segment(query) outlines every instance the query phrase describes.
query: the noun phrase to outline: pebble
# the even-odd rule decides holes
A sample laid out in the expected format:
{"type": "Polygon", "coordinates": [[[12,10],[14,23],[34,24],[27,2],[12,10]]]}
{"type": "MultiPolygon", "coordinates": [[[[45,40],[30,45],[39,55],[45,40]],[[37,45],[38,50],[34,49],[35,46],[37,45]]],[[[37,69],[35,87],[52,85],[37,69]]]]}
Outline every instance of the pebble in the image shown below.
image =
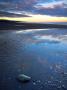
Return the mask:
{"type": "Polygon", "coordinates": [[[42,81],[38,80],[36,81],[39,83],[42,81]]]}
{"type": "Polygon", "coordinates": [[[33,81],[33,85],[36,85],[35,81],[34,83],[33,81]]]}
{"type": "Polygon", "coordinates": [[[31,79],[32,78],[28,76],[23,74],[19,74],[17,78],[18,80],[24,83],[25,82],[29,82],[31,79]]]}

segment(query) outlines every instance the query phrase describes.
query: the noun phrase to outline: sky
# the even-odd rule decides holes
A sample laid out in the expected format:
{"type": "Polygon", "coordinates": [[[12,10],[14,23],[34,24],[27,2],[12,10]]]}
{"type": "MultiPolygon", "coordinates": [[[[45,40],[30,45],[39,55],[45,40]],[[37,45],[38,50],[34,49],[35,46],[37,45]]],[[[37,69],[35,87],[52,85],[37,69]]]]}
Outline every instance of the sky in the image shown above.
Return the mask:
{"type": "Polygon", "coordinates": [[[34,22],[67,22],[67,0],[0,0],[0,19],[5,19],[19,21],[34,22]]]}

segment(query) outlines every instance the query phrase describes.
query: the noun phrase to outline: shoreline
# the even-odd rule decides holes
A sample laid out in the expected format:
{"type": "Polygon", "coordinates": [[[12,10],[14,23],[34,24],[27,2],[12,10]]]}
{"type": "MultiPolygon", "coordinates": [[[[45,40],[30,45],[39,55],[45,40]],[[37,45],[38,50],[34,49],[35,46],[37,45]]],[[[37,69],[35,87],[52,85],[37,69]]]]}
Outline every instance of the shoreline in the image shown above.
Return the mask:
{"type": "Polygon", "coordinates": [[[22,30],[27,29],[44,29],[49,28],[47,29],[52,28],[60,28],[61,29],[62,28],[67,29],[67,25],[63,25],[55,24],[46,24],[36,23],[32,23],[22,22],[14,21],[4,20],[0,20],[0,30],[15,30],[24,29],[22,30]]]}

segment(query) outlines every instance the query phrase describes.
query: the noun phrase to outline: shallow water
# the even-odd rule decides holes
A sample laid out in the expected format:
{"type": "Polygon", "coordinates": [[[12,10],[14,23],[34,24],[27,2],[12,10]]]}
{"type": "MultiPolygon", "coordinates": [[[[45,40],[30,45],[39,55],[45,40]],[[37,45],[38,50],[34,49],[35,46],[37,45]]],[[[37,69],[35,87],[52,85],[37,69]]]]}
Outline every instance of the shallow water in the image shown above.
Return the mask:
{"type": "Polygon", "coordinates": [[[11,31],[0,31],[0,90],[67,90],[67,30],[65,29],[36,29],[31,30],[27,30],[11,31]],[[16,78],[20,73],[22,73],[31,77],[33,79],[28,83],[24,84],[17,81],[16,78]]]}

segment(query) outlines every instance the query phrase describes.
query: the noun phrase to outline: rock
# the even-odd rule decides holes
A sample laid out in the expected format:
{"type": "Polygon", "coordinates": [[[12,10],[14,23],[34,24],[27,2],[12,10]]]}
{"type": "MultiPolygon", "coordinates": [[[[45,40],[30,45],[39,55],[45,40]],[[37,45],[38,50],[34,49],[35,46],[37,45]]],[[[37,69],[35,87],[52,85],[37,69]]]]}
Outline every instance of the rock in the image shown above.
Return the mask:
{"type": "Polygon", "coordinates": [[[33,81],[33,85],[36,85],[35,81],[34,83],[33,81]]]}
{"type": "Polygon", "coordinates": [[[32,78],[23,74],[19,74],[21,75],[18,75],[17,79],[19,79],[17,80],[23,83],[29,82],[31,79],[32,78]]]}

